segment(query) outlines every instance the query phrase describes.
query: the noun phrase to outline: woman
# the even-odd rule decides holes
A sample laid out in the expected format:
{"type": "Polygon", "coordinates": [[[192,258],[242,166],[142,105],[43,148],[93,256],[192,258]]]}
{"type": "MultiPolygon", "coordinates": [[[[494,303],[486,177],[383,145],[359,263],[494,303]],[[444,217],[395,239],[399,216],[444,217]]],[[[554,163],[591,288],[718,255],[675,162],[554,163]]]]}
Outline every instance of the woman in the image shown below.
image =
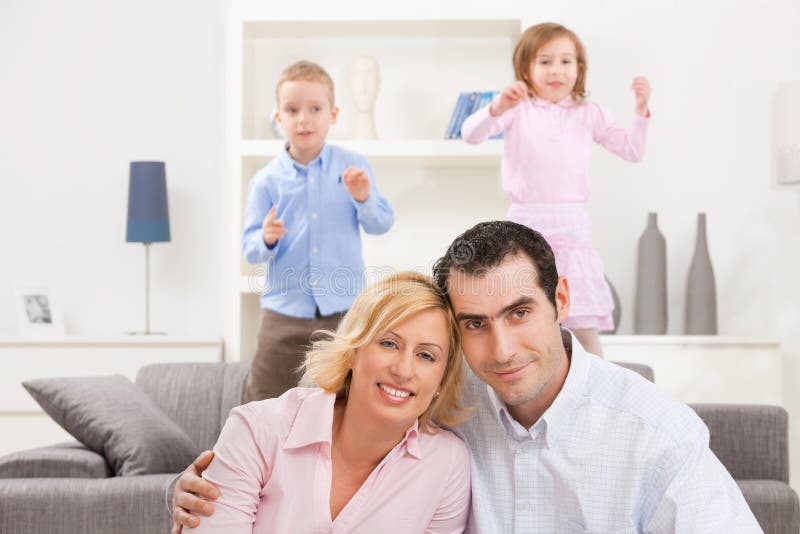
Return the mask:
{"type": "Polygon", "coordinates": [[[427,276],[404,271],[377,282],[360,294],[333,334],[315,344],[306,357],[304,383],[316,383],[318,388],[293,388],[278,398],[251,403],[234,409],[219,436],[213,462],[202,475],[221,489],[214,514],[189,532],[265,532],[274,533],[322,532],[377,533],[463,532],[468,513],[470,498],[469,456],[465,445],[451,432],[438,428],[436,423],[454,424],[460,421],[461,349],[457,325],[444,298],[427,276]]]}

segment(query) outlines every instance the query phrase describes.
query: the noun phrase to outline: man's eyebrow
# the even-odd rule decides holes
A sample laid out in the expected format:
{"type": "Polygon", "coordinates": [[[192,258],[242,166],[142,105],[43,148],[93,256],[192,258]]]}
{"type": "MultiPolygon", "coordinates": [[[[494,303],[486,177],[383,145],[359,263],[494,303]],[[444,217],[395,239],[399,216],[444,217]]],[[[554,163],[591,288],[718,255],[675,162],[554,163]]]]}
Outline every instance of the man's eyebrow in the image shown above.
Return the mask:
{"type": "MultiPolygon", "coordinates": [[[[491,318],[496,318],[501,316],[516,308],[524,305],[534,303],[533,299],[531,297],[523,296],[503,308],[491,318]]],[[[484,320],[489,317],[485,314],[458,313],[455,319],[459,322],[466,320],[484,320]]]]}

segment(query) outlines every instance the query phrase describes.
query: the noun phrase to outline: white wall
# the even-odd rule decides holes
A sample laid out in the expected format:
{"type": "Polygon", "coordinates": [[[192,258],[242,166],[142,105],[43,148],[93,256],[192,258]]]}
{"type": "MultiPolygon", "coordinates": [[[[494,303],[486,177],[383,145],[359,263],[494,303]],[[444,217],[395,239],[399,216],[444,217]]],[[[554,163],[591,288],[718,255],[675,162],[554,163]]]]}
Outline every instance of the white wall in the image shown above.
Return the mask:
{"type": "MultiPolygon", "coordinates": [[[[167,160],[173,242],[152,246],[152,324],[175,333],[220,332],[221,269],[222,103],[224,12],[231,0],[61,3],[41,0],[0,3],[0,172],[2,187],[0,198],[0,334],[16,333],[12,290],[19,283],[44,283],[57,291],[69,333],[116,333],[139,327],[142,321],[143,247],[124,243],[128,161],[147,158],[167,160]]],[[[691,9],[673,2],[644,6],[633,0],[607,3],[577,1],[553,3],[501,2],[492,9],[522,16],[526,23],[558,19],[576,30],[587,46],[590,64],[589,87],[594,97],[615,111],[621,123],[630,123],[633,105],[629,83],[634,74],[648,74],[653,85],[653,121],[647,158],[639,165],[628,164],[598,149],[593,162],[594,180],[590,207],[595,223],[595,240],[623,302],[622,333],[632,330],[636,245],[648,211],[656,211],[669,248],[670,333],[681,332],[685,277],[693,248],[696,211],[707,211],[710,249],[716,270],[721,334],[772,335],[791,340],[800,315],[791,295],[799,295],[800,203],[797,193],[773,190],[770,177],[771,98],[779,80],[800,78],[800,41],[796,39],[800,5],[790,0],[771,3],[770,10],[719,2],[693,3],[691,9]]],[[[336,7],[317,1],[277,8],[277,15],[315,6],[321,16],[387,16],[380,6],[336,7]]],[[[489,14],[485,4],[474,3],[459,11],[489,14]]],[[[406,4],[407,17],[423,7],[419,1],[406,4]]]]}
{"type": "Polygon", "coordinates": [[[59,298],[68,334],[116,334],[144,328],[144,246],[125,243],[128,161],[139,159],[166,160],[172,242],[151,247],[151,327],[174,334],[220,335],[221,270],[221,134],[222,8],[216,0],[76,2],[10,0],[0,3],[0,278],[0,334],[17,334],[13,289],[17,283],[47,284],[59,298]]]}
{"type": "MultiPolygon", "coordinates": [[[[152,247],[152,325],[176,334],[222,333],[222,191],[224,12],[235,0],[76,2],[11,0],[0,5],[0,335],[17,333],[12,290],[19,283],[42,283],[57,291],[69,333],[86,335],[119,333],[142,327],[143,249],[124,240],[128,161],[135,159],[166,159],[173,241],[152,247]]],[[[790,359],[800,357],[800,231],[800,192],[774,191],[771,175],[771,98],[780,80],[800,79],[800,5],[794,0],[776,0],[768,5],[717,1],[644,3],[632,0],[544,2],[404,2],[402,6],[369,2],[335,4],[318,1],[270,5],[277,16],[313,12],[321,17],[375,17],[461,14],[522,16],[527,24],[554,19],[572,27],[583,39],[589,53],[589,87],[594,97],[613,110],[623,124],[629,124],[633,111],[630,78],[641,73],[651,78],[653,120],[647,157],[642,164],[631,165],[598,150],[593,161],[594,182],[590,207],[595,223],[595,240],[624,304],[621,332],[631,332],[637,242],[649,211],[656,211],[669,248],[670,333],[681,332],[685,277],[693,248],[696,211],[707,211],[709,243],[718,283],[720,334],[779,337],[790,359]]],[[[797,385],[792,374],[787,374],[786,390],[797,385]]],[[[461,194],[454,179],[454,200],[461,194]]]]}

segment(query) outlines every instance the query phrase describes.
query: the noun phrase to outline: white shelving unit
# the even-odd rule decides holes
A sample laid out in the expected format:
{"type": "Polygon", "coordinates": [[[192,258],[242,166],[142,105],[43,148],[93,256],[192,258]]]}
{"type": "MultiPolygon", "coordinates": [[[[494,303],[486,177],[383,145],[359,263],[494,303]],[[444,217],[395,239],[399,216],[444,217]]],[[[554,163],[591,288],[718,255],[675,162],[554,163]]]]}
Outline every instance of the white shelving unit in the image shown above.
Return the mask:
{"type": "Polygon", "coordinates": [[[249,179],[282,149],[283,141],[276,138],[270,122],[275,105],[275,87],[282,68],[297,60],[306,59],[320,63],[334,79],[336,102],[340,109],[339,120],[329,134],[329,142],[366,155],[375,173],[378,186],[395,208],[395,225],[387,236],[364,236],[364,253],[367,270],[377,274],[406,267],[426,271],[454,236],[479,220],[504,217],[507,201],[498,184],[502,142],[488,142],[478,146],[443,138],[459,91],[502,88],[513,76],[510,59],[522,26],[520,18],[466,19],[450,18],[380,20],[273,18],[269,11],[234,9],[230,11],[228,31],[228,121],[226,132],[228,158],[226,199],[229,270],[226,339],[226,359],[249,360],[254,352],[260,318],[258,291],[265,267],[248,265],[241,256],[240,241],[249,179]],[[375,110],[379,141],[348,140],[353,115],[347,79],[347,64],[360,54],[375,57],[380,65],[380,88],[375,110]],[[430,225],[430,213],[445,214],[448,224],[430,225]]]}

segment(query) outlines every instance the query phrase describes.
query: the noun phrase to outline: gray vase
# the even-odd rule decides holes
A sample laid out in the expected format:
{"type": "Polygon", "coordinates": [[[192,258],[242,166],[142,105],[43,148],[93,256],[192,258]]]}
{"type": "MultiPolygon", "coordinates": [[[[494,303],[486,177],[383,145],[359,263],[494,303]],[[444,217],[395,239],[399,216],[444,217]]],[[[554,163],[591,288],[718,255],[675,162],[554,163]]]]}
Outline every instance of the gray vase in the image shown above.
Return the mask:
{"type": "Polygon", "coordinates": [[[648,223],[638,242],[637,277],[635,309],[634,316],[634,334],[652,334],[661,335],[666,334],[668,321],[667,308],[667,277],[666,242],[657,225],[657,214],[650,212],[648,216],[648,223]]]}
{"type": "Polygon", "coordinates": [[[708,249],[706,231],[706,213],[699,213],[697,221],[697,234],[694,255],[691,262],[687,279],[687,284],[684,332],[688,335],[716,335],[718,331],[715,279],[712,265],[708,249]]]}

